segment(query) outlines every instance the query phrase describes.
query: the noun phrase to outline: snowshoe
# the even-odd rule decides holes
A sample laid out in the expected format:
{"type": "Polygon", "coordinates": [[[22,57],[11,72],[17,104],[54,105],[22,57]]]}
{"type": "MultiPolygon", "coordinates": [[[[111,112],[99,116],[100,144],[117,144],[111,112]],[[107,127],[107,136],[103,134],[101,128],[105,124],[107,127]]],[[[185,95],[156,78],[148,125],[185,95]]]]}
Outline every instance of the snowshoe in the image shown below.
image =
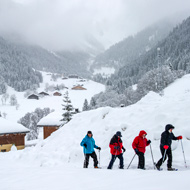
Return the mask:
{"type": "Polygon", "coordinates": [[[179,169],[171,168],[166,169],[169,171],[177,171],[179,169]]]}

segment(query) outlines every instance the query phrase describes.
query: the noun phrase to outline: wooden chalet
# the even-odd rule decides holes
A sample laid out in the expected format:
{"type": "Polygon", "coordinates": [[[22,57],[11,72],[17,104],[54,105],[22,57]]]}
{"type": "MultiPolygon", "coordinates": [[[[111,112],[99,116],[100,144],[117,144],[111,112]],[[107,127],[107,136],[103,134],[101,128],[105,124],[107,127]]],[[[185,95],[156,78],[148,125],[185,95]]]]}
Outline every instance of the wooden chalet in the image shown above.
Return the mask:
{"type": "Polygon", "coordinates": [[[71,89],[74,90],[88,90],[80,85],[76,85],[78,86],[75,86],[71,89]]]}
{"type": "Polygon", "coordinates": [[[41,96],[49,96],[49,94],[43,91],[38,94],[41,96]]]}
{"type": "Polygon", "coordinates": [[[79,79],[79,76],[77,75],[72,74],[72,75],[67,76],[71,79],[79,79]]]}
{"type": "Polygon", "coordinates": [[[18,151],[25,148],[25,139],[26,133],[30,132],[28,131],[30,130],[26,128],[20,124],[17,124],[19,123],[9,121],[1,117],[0,118],[0,125],[1,123],[0,130],[0,152],[6,152],[10,151],[12,146],[15,145],[18,151]]]}
{"type": "Polygon", "coordinates": [[[55,92],[54,91],[53,96],[61,96],[63,95],[59,92],[55,92]]]}
{"type": "Polygon", "coordinates": [[[32,99],[39,100],[39,96],[35,94],[32,94],[28,96],[27,99],[32,99]]]}
{"type": "Polygon", "coordinates": [[[62,120],[61,122],[62,116],[63,113],[55,112],[53,112],[49,114],[45,117],[40,120],[37,125],[39,127],[43,127],[43,138],[46,139],[48,137],[54,132],[60,128],[64,123],[62,120]]]}

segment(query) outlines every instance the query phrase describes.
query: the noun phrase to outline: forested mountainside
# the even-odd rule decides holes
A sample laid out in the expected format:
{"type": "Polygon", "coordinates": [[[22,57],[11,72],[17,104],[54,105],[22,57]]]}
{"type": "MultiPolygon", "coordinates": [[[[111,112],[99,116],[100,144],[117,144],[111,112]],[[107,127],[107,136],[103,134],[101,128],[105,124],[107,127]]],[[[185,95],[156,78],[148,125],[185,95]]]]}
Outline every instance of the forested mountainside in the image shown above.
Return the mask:
{"type": "Polygon", "coordinates": [[[99,94],[92,98],[91,107],[111,106],[118,106],[122,103],[128,105],[135,103],[139,100],[150,91],[160,92],[166,87],[170,84],[176,79],[179,78],[185,74],[190,72],[190,16],[180,24],[173,29],[166,38],[161,41],[153,48],[133,61],[129,64],[123,67],[114,75],[107,79],[107,89],[105,93],[99,94]],[[135,88],[131,88],[133,84],[137,84],[135,88]]]}
{"type": "Polygon", "coordinates": [[[4,93],[6,90],[6,84],[12,87],[18,91],[23,91],[32,87],[33,85],[38,86],[41,81],[42,83],[42,78],[41,74],[36,70],[39,70],[67,75],[72,74],[76,74],[83,77],[90,77],[89,71],[87,71],[88,65],[88,61],[90,57],[88,53],[77,51],[79,52],[71,52],[67,51],[59,52],[51,52],[42,48],[37,46],[33,46],[22,43],[14,43],[4,38],[0,37],[0,74],[1,72],[0,79],[0,93],[4,93]]]}
{"type": "Polygon", "coordinates": [[[134,36],[131,36],[116,44],[112,46],[107,50],[101,54],[96,57],[93,64],[91,69],[93,70],[93,69],[107,66],[108,67],[114,67],[116,70],[121,67],[129,64],[139,57],[140,57],[150,51],[158,42],[166,37],[175,25],[174,22],[168,21],[162,21],[151,26],[138,33],[134,36]]]}
{"type": "Polygon", "coordinates": [[[2,38],[0,38],[0,94],[5,93],[6,91],[6,84],[14,88],[15,90],[19,91],[23,91],[30,88],[31,86],[35,85],[39,85],[40,82],[42,82],[42,77],[40,72],[36,71],[30,66],[26,63],[28,62],[27,58],[24,54],[2,38]]]}
{"type": "Polygon", "coordinates": [[[111,80],[114,86],[118,86],[117,84],[121,85],[124,89],[125,88],[132,85],[132,84],[136,84],[142,77],[145,73],[158,67],[158,65],[162,66],[167,65],[171,67],[172,69],[176,70],[180,70],[189,71],[190,63],[190,17],[189,17],[171,31],[167,37],[160,42],[153,48],[145,54],[141,56],[132,62],[128,65],[125,66],[120,69],[119,70],[117,74],[112,76],[111,80]],[[122,84],[122,80],[124,85],[123,87],[122,84]]]}

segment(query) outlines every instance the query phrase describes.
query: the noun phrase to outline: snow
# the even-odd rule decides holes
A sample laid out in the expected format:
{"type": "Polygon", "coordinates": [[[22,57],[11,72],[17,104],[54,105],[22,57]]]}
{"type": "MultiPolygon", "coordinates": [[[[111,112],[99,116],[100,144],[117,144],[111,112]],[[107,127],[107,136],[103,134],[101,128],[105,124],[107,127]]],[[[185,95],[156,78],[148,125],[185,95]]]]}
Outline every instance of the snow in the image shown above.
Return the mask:
{"type": "MultiPolygon", "coordinates": [[[[38,94],[44,90],[47,82],[50,85],[57,85],[64,84],[69,89],[59,90],[62,95],[67,91],[69,92],[69,97],[74,108],[78,108],[81,112],[83,106],[84,100],[87,99],[89,103],[90,101],[92,96],[101,92],[105,90],[105,86],[99,83],[89,80],[85,80],[85,82],[80,82],[80,79],[72,79],[62,80],[60,77],[57,81],[53,81],[52,82],[50,73],[44,72],[42,72],[43,78],[43,83],[40,84],[40,88],[37,89],[38,94]],[[83,87],[87,89],[88,90],[71,90],[71,89],[74,85],[78,85],[79,84],[83,84],[83,87]]],[[[52,96],[54,92],[47,92],[51,95],[49,96],[44,96],[44,97],[39,99],[39,100],[28,99],[24,97],[24,92],[17,92],[13,89],[9,87],[7,93],[10,95],[15,94],[17,98],[19,106],[18,111],[15,106],[10,106],[9,102],[7,101],[6,105],[4,105],[0,104],[0,112],[3,113],[7,113],[7,114],[6,118],[11,121],[16,122],[28,112],[33,112],[37,107],[43,108],[48,107],[58,112],[62,112],[63,96],[52,96]]],[[[0,94],[0,98],[1,100],[1,96],[0,94]]]]}
{"type": "Polygon", "coordinates": [[[38,126],[59,126],[64,123],[63,122],[62,120],[61,122],[62,116],[63,113],[59,112],[58,112],[53,112],[47,115],[47,116],[42,118],[38,123],[38,126]]]}
{"type": "Polygon", "coordinates": [[[22,125],[15,122],[12,122],[5,119],[1,117],[0,118],[0,134],[19,133],[25,133],[30,131],[22,125]]]}
{"type": "MultiPolygon", "coordinates": [[[[4,153],[0,153],[0,167],[1,189],[6,190],[20,190],[24,189],[31,190],[36,189],[53,190],[51,189],[60,190],[88,189],[113,190],[117,189],[148,190],[164,190],[169,189],[176,190],[180,189],[189,190],[189,185],[188,180],[190,173],[189,162],[190,164],[190,142],[188,139],[190,132],[189,126],[190,120],[188,113],[190,113],[190,75],[187,75],[176,81],[164,90],[164,96],[160,96],[153,92],[151,92],[134,105],[122,108],[115,108],[105,107],[90,111],[86,111],[75,115],[71,121],[55,132],[45,140],[40,140],[35,147],[29,147],[19,151],[4,153]],[[173,141],[172,147],[173,153],[173,167],[178,168],[178,172],[167,172],[167,161],[163,165],[163,171],[158,171],[153,169],[150,147],[148,146],[145,154],[147,170],[144,171],[136,169],[138,160],[136,156],[128,171],[126,168],[135,154],[131,146],[133,139],[138,135],[140,130],[144,130],[148,133],[147,138],[152,140],[151,146],[153,151],[155,163],[161,158],[159,147],[160,134],[165,130],[165,125],[169,123],[175,125],[174,134],[183,136],[183,144],[188,167],[184,168],[184,161],[180,141],[173,141]],[[102,148],[101,153],[101,163],[102,169],[93,169],[93,163],[91,158],[88,170],[82,168],[84,159],[83,151],[80,143],[86,134],[88,130],[92,131],[96,144],[102,148]],[[122,131],[122,136],[123,144],[126,149],[124,156],[125,170],[118,170],[118,161],[117,159],[112,170],[106,169],[110,160],[110,154],[109,143],[111,138],[117,131],[122,131]]],[[[100,152],[96,151],[98,158],[100,152]]]]}
{"type": "Polygon", "coordinates": [[[101,69],[94,69],[94,71],[93,75],[100,74],[104,77],[107,77],[112,76],[110,75],[115,73],[115,68],[111,67],[101,67],[101,69]]]}

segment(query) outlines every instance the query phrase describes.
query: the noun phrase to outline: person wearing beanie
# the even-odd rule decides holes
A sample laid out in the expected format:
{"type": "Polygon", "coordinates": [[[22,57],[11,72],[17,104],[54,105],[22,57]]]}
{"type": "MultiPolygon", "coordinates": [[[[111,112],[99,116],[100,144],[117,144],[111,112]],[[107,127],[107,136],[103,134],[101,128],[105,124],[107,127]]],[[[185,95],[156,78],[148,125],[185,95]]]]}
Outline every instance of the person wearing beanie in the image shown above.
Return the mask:
{"type": "Polygon", "coordinates": [[[160,169],[160,167],[166,159],[168,156],[168,161],[167,165],[168,171],[172,171],[176,169],[172,168],[172,152],[171,148],[172,140],[178,140],[182,139],[182,136],[175,137],[173,133],[172,132],[174,128],[174,126],[170,124],[167,124],[165,128],[165,131],[161,134],[160,149],[162,156],[158,162],[157,161],[156,167],[159,171],[160,169]]]}
{"type": "Polygon", "coordinates": [[[94,141],[93,135],[91,131],[88,131],[86,136],[85,136],[80,144],[82,147],[83,145],[83,150],[85,157],[84,164],[84,168],[88,168],[89,162],[89,157],[92,157],[94,162],[94,168],[98,168],[98,163],[97,156],[94,150],[95,147],[96,149],[100,150],[102,149],[95,144],[95,139],[94,141]]]}
{"type": "Polygon", "coordinates": [[[112,157],[107,169],[112,169],[114,163],[117,157],[120,161],[119,169],[120,167],[120,169],[124,169],[124,165],[123,152],[125,152],[125,147],[124,149],[123,144],[121,138],[122,136],[120,131],[118,131],[112,138],[109,145],[111,154],[112,157]]]}
{"type": "Polygon", "coordinates": [[[146,146],[148,146],[151,142],[151,141],[146,139],[146,137],[147,133],[143,130],[141,132],[140,130],[139,136],[135,137],[134,142],[133,140],[132,146],[135,152],[138,156],[139,160],[138,165],[138,169],[145,169],[145,159],[144,154],[146,150],[146,146]]]}

